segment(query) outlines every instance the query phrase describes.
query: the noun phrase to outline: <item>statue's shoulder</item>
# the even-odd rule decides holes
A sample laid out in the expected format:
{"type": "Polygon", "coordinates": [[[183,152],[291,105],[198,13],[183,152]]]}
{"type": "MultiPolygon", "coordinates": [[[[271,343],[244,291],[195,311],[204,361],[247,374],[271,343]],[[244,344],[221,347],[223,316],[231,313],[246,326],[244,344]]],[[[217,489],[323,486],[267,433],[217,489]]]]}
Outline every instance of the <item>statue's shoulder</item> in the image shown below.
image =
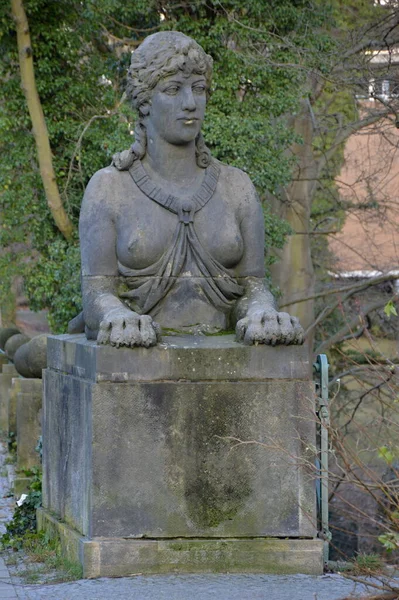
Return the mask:
{"type": "Polygon", "coordinates": [[[122,196],[123,194],[123,182],[126,177],[129,178],[129,173],[119,171],[115,166],[111,165],[96,171],[89,181],[85,191],[83,203],[103,203],[108,201],[114,203],[117,201],[119,188],[122,196]]]}
{"type": "Polygon", "coordinates": [[[84,223],[88,220],[93,222],[103,218],[114,219],[126,194],[124,190],[126,186],[123,181],[125,177],[130,177],[128,172],[122,173],[112,165],[101,169],[94,173],[87,185],[82,202],[80,214],[80,222],[84,223]]]}
{"type": "Polygon", "coordinates": [[[256,190],[250,178],[246,172],[236,167],[223,163],[219,161],[215,161],[220,169],[220,179],[223,185],[228,187],[233,198],[241,199],[241,202],[244,198],[251,202],[258,202],[258,198],[256,190]]]}
{"type": "Polygon", "coordinates": [[[119,171],[113,164],[101,169],[94,173],[89,182],[87,186],[86,191],[88,191],[93,188],[101,187],[105,192],[109,186],[113,185],[122,179],[128,173],[119,171]]]}

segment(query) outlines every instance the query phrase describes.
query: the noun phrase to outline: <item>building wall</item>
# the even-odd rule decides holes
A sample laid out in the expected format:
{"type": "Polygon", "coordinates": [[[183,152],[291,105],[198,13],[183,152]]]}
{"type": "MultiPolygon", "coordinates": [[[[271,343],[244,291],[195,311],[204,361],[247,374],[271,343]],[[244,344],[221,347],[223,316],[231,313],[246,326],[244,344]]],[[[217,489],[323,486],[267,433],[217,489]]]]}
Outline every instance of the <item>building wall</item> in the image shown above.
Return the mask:
{"type": "MultiPolygon", "coordinates": [[[[399,264],[399,131],[391,121],[386,120],[382,125],[378,124],[351,136],[345,148],[345,164],[337,180],[341,196],[348,202],[352,204],[342,231],[330,237],[330,247],[337,258],[336,271],[368,270],[388,270],[398,268],[399,264]]],[[[373,102],[367,102],[368,108],[372,108],[373,102]]]]}

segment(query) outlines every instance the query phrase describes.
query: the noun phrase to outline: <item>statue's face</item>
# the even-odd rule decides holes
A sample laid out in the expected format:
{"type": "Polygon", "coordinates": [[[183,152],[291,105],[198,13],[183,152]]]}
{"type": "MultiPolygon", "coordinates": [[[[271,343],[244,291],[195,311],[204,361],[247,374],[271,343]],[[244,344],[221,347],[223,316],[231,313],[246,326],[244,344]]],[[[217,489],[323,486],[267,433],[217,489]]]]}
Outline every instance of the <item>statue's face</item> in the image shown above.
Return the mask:
{"type": "Polygon", "coordinates": [[[204,75],[192,74],[186,77],[181,71],[161,80],[154,89],[149,108],[149,114],[145,118],[145,122],[149,136],[155,138],[159,136],[169,143],[177,145],[186,144],[194,140],[200,131],[204,117],[206,104],[206,84],[204,75]]]}

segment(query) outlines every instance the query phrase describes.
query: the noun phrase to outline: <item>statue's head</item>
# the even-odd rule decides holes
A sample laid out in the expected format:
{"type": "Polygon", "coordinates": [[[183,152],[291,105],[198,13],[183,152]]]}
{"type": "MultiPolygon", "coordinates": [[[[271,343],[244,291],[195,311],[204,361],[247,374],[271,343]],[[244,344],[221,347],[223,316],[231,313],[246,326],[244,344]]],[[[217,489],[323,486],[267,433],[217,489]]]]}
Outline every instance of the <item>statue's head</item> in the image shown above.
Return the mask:
{"type": "MultiPolygon", "coordinates": [[[[150,118],[152,98],[163,79],[164,80],[179,73],[188,78],[194,75],[202,76],[205,82],[205,89],[206,97],[209,96],[211,81],[213,60],[193,39],[179,32],[173,31],[166,31],[153,34],[145,39],[143,43],[132,53],[131,63],[128,73],[127,94],[139,115],[135,128],[135,141],[130,150],[114,156],[113,163],[116,167],[122,170],[129,168],[134,160],[143,158],[146,154],[147,140],[146,122],[150,118]]],[[[197,164],[203,168],[208,167],[210,160],[210,153],[199,130],[195,138],[197,164]]]]}
{"type": "Polygon", "coordinates": [[[147,112],[147,107],[151,99],[152,92],[161,79],[175,74],[179,71],[188,76],[194,73],[204,75],[209,95],[212,73],[213,58],[207,55],[200,45],[191,38],[182,33],[174,31],[158,32],[147,37],[144,41],[132,54],[131,63],[128,73],[128,79],[127,92],[132,102],[133,107],[139,111],[140,116],[145,116],[147,112]]]}

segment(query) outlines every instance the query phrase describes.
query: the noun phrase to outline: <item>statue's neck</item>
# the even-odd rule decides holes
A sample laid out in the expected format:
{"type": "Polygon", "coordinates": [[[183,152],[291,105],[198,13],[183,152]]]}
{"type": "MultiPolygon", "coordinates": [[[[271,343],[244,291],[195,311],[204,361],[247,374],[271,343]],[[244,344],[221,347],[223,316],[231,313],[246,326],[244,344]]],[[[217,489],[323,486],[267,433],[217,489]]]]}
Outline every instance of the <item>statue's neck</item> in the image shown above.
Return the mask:
{"type": "Polygon", "coordinates": [[[194,181],[203,170],[196,164],[195,147],[195,140],[183,145],[173,145],[160,138],[154,139],[148,135],[146,156],[143,159],[144,166],[148,167],[156,174],[163,179],[172,183],[183,186],[188,185],[194,181]]]}

